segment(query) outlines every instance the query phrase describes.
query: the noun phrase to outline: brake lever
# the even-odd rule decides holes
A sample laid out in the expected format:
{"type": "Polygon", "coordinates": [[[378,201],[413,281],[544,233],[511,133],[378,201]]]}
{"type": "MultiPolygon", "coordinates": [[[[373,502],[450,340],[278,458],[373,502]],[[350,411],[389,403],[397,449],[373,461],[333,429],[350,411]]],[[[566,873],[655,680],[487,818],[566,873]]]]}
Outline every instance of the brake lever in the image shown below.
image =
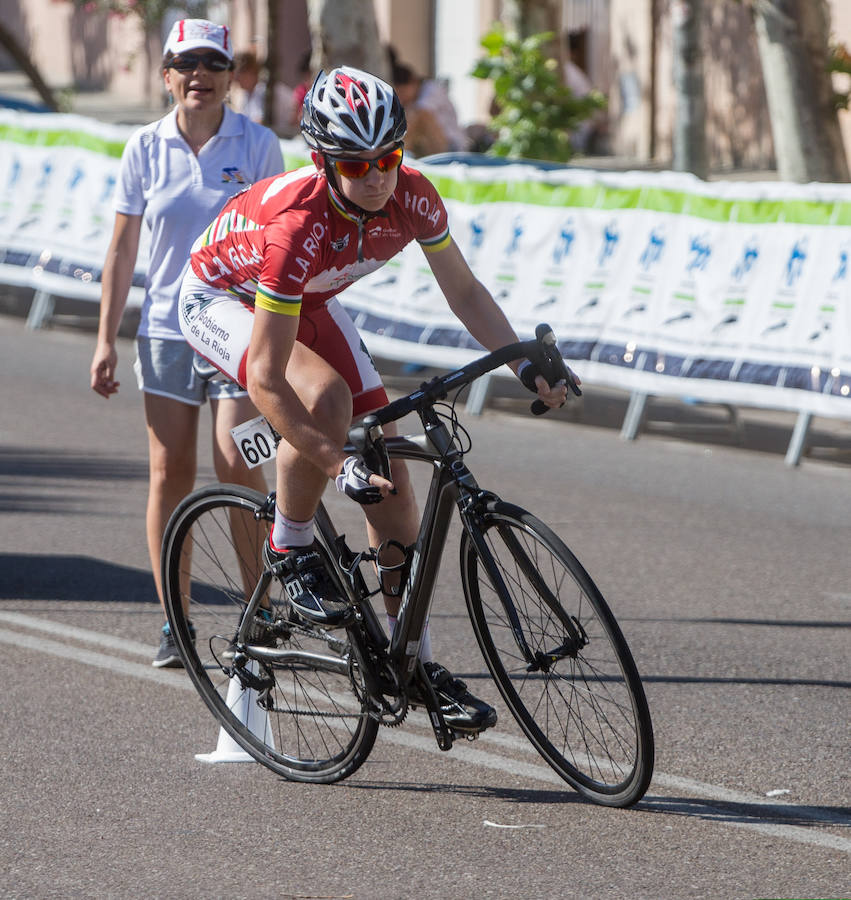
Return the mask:
{"type": "MultiPolygon", "coordinates": [[[[548,371],[542,373],[551,387],[563,380],[567,388],[576,396],[582,396],[582,392],[573,373],[565,363],[557,346],[556,338],[549,325],[541,323],[536,328],[536,338],[548,371]]],[[[530,406],[531,412],[535,415],[545,414],[550,408],[541,399],[535,399],[530,406]]]]}
{"type": "Polygon", "coordinates": [[[348,434],[349,440],[369,470],[387,479],[392,481],[389,457],[384,438],[382,427],[376,415],[368,415],[361,421],[350,428],[348,434]]]}

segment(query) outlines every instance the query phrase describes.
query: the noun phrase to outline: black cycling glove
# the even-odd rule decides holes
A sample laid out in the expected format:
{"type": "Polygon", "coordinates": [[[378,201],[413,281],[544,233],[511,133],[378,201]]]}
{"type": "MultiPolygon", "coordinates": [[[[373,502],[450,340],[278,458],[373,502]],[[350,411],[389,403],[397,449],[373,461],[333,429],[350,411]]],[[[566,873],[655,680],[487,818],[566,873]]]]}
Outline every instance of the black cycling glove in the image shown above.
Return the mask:
{"type": "Polygon", "coordinates": [[[367,468],[358,456],[349,456],[345,461],[341,471],[335,480],[337,490],[364,506],[380,502],[382,498],[379,488],[369,483],[370,476],[375,474],[367,468]]]}
{"type": "Polygon", "coordinates": [[[527,359],[520,363],[517,373],[518,377],[525,387],[533,393],[538,394],[538,389],[535,380],[538,375],[543,375],[539,368],[531,360],[527,359]]]}
{"type": "MultiPolygon", "coordinates": [[[[549,384],[549,379],[546,374],[542,372],[536,363],[532,360],[526,359],[518,366],[517,376],[524,386],[533,393],[537,394],[538,390],[535,380],[536,376],[542,375],[549,384]]],[[[567,387],[571,391],[577,396],[581,396],[581,391],[578,386],[575,376],[571,369],[564,364],[567,387]]]]}

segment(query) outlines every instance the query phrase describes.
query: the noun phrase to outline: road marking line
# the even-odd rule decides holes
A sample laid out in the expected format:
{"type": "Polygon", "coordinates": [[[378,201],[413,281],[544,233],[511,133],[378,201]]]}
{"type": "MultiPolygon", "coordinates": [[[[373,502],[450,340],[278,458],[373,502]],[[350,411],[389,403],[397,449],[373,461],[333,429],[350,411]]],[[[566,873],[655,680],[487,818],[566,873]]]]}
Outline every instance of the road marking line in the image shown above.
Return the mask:
{"type": "Polygon", "coordinates": [[[13,625],[41,632],[90,643],[113,650],[136,656],[148,657],[152,658],[155,651],[152,645],[148,645],[111,635],[60,623],[50,620],[15,612],[0,611],[0,620],[13,625]]]}
{"type": "Polygon", "coordinates": [[[14,645],[18,647],[44,653],[121,674],[144,679],[160,684],[194,691],[194,686],[186,677],[184,672],[170,672],[107,655],[103,653],[17,632],[0,629],[0,642],[14,645]]]}
{"type": "MultiPolygon", "coordinates": [[[[769,808],[772,815],[793,815],[811,820],[815,826],[849,825],[847,818],[829,811],[812,810],[678,776],[656,772],[652,784],[696,797],[693,806],[715,814],[712,820],[722,824],[851,854],[851,840],[799,826],[774,823],[730,821],[718,818],[718,807],[712,805],[712,801],[769,808]]],[[[164,685],[194,692],[194,686],[183,671],[170,672],[60,642],[0,628],[0,642],[164,685]]],[[[549,766],[518,760],[472,747],[470,742],[458,741],[454,746],[451,758],[474,765],[563,787],[565,783],[549,766]]],[[[112,649],[127,650],[134,654],[150,654],[150,647],[101,633],[62,625],[17,613],[0,611],[0,620],[42,632],[60,634],[112,649]]],[[[383,728],[381,739],[400,746],[433,754],[443,754],[432,737],[383,728]]],[[[501,744],[511,749],[535,752],[528,742],[510,735],[486,734],[477,742],[501,744]]],[[[648,796],[642,802],[664,809],[665,796],[648,796]]],[[[415,718],[425,720],[418,713],[415,718]]]]}

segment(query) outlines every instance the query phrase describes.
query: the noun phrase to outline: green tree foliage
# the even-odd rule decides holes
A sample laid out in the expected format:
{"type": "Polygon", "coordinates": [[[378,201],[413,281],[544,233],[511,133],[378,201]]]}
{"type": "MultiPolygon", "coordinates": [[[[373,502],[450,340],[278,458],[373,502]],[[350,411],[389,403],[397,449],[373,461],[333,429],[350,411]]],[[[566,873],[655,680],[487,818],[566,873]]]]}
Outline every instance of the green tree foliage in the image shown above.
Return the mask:
{"type": "Polygon", "coordinates": [[[545,55],[542,48],[555,38],[552,32],[534,34],[522,39],[506,33],[501,24],[496,24],[480,42],[488,55],[478,61],[471,74],[475,77],[493,82],[496,112],[489,125],[497,138],[487,154],[497,156],[567,162],[574,153],[569,134],[582,122],[606,106],[606,98],[596,90],[583,97],[578,97],[563,83],[558,61],[545,55]]]}

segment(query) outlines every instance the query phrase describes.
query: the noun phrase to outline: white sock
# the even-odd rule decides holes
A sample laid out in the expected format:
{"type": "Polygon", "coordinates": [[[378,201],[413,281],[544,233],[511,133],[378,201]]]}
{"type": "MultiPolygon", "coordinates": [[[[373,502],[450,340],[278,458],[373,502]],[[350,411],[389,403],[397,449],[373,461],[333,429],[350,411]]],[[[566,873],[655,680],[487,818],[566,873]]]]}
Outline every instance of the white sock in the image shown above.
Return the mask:
{"type": "Polygon", "coordinates": [[[298,522],[285,517],[276,504],[275,511],[275,519],[270,542],[273,549],[278,551],[289,548],[309,546],[314,541],[314,526],[313,519],[303,522],[298,522]]]}
{"type": "MultiPolygon", "coordinates": [[[[429,662],[433,661],[432,656],[432,649],[430,633],[430,626],[427,621],[418,656],[423,663],[429,662]]],[[[390,637],[392,638],[397,621],[397,618],[387,613],[386,618],[390,637]]]]}

